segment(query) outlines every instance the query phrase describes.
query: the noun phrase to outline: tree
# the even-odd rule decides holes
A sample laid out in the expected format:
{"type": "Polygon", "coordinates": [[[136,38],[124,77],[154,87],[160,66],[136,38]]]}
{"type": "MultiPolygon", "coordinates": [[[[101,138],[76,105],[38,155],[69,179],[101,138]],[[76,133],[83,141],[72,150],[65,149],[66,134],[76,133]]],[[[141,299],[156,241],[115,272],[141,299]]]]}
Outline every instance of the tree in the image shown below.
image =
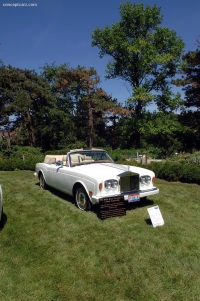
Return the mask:
{"type": "Polygon", "coordinates": [[[0,70],[0,75],[1,79],[0,86],[0,104],[2,116],[4,117],[2,121],[2,125],[10,128],[23,127],[27,131],[28,135],[28,142],[29,146],[36,146],[36,139],[35,135],[36,127],[39,127],[41,123],[45,123],[46,108],[49,106],[52,100],[48,84],[40,77],[33,71],[16,68],[9,66],[3,66],[0,70]]]}
{"type": "Polygon", "coordinates": [[[148,146],[153,148],[157,148],[162,150],[162,156],[167,157],[178,152],[183,151],[185,146],[182,137],[187,134],[188,130],[186,126],[182,125],[179,119],[179,115],[172,112],[165,113],[161,112],[155,112],[150,114],[150,113],[146,114],[145,122],[146,126],[143,132],[143,138],[148,146]]]}
{"type": "Polygon", "coordinates": [[[86,105],[87,109],[88,125],[89,130],[88,134],[89,138],[89,146],[91,149],[94,144],[94,116],[93,112],[94,108],[94,102],[96,97],[97,99],[97,93],[98,89],[97,85],[99,84],[100,80],[100,79],[95,69],[93,68],[85,69],[87,68],[81,67],[79,66],[75,71],[78,85],[81,93],[80,92],[81,99],[86,105]]]}
{"type": "MultiPolygon", "coordinates": [[[[105,144],[107,139],[106,122],[110,116],[124,110],[117,102],[118,101],[112,99],[103,89],[99,87],[100,79],[95,69],[93,68],[87,68],[79,66],[76,68],[71,68],[65,64],[58,66],[53,65],[50,66],[46,65],[43,69],[43,77],[49,81],[57,105],[61,111],[70,114],[74,132],[74,138],[79,141],[82,141],[90,147],[105,144]]],[[[72,139],[71,143],[76,142],[72,139]]]]}
{"type": "Polygon", "coordinates": [[[96,95],[97,90],[97,86],[99,82],[99,77],[96,71],[92,68],[87,69],[79,66],[75,69],[71,68],[65,64],[57,67],[53,65],[44,67],[44,74],[50,81],[53,93],[55,93],[56,102],[60,109],[64,111],[69,111],[69,107],[71,109],[71,113],[74,118],[74,123],[77,129],[76,137],[78,140],[84,138],[86,132],[86,136],[89,140],[89,146],[92,147],[94,140],[94,126],[93,109],[94,95],[96,95]]]}
{"type": "MultiPolygon", "coordinates": [[[[164,110],[178,108],[180,101],[180,95],[173,95],[171,88],[171,80],[175,75],[181,60],[184,44],[181,38],[177,37],[175,31],[165,28],[159,27],[162,21],[162,17],[160,13],[160,9],[155,5],[152,7],[148,5],[145,9],[143,4],[131,4],[129,1],[120,5],[120,9],[121,21],[114,24],[110,27],[107,26],[103,29],[97,28],[92,33],[92,46],[98,46],[101,59],[105,55],[111,56],[112,60],[107,65],[107,78],[120,78],[128,82],[132,89],[132,97],[128,100],[132,102],[132,107],[138,119],[141,119],[147,105],[154,100],[162,111],[164,110]]],[[[137,140],[139,142],[141,133],[137,132],[137,140]]]]}
{"type": "Polygon", "coordinates": [[[184,86],[183,90],[185,91],[185,95],[186,97],[185,102],[185,106],[188,108],[192,107],[195,108],[200,109],[200,42],[198,42],[198,48],[194,51],[190,51],[186,53],[183,57],[183,62],[181,72],[182,70],[182,78],[174,82],[179,86],[184,86]]]}
{"type": "Polygon", "coordinates": [[[183,61],[181,71],[182,77],[173,82],[178,86],[182,86],[185,93],[185,100],[184,104],[186,109],[180,116],[180,120],[183,125],[187,125],[191,132],[186,137],[187,147],[189,150],[196,149],[200,149],[200,122],[199,124],[200,117],[200,41],[197,41],[197,49],[194,51],[188,51],[183,57],[183,61]]]}
{"type": "Polygon", "coordinates": [[[43,140],[48,144],[49,142],[48,149],[65,148],[70,145],[75,144],[77,140],[76,129],[76,125],[74,117],[75,112],[74,101],[74,97],[72,94],[72,71],[68,64],[63,64],[58,66],[54,64],[49,65],[47,63],[42,69],[41,75],[49,84],[52,96],[54,100],[54,105],[50,112],[49,119],[48,123],[43,131],[43,140]]]}

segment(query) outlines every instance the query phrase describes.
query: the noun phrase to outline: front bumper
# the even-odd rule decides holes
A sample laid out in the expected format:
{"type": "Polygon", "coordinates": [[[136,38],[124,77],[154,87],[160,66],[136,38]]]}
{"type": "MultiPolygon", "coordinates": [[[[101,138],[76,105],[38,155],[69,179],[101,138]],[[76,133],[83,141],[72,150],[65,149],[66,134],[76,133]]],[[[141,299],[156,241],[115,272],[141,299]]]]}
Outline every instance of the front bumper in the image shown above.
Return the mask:
{"type": "Polygon", "coordinates": [[[140,198],[147,197],[151,195],[154,195],[159,193],[159,189],[155,187],[151,188],[153,189],[144,190],[140,190],[140,198]]]}
{"type": "MultiPolygon", "coordinates": [[[[119,198],[123,197],[125,199],[123,200],[128,202],[128,200],[130,195],[135,194],[135,191],[132,191],[128,192],[119,194],[111,195],[110,195],[92,196],[91,199],[92,204],[98,204],[101,199],[104,198],[119,198]]],[[[147,190],[141,190],[137,191],[139,192],[140,199],[148,196],[157,194],[159,193],[159,189],[155,187],[152,188],[147,190]]]]}

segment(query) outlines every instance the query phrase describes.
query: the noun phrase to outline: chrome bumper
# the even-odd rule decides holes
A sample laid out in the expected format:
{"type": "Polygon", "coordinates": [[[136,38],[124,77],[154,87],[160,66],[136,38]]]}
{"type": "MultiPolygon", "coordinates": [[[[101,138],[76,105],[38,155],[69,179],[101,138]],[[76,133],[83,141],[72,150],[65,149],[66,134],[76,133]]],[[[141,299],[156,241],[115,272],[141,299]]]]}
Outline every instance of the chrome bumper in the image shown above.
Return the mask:
{"type": "MultiPolygon", "coordinates": [[[[98,204],[100,199],[105,198],[118,198],[123,197],[124,199],[124,201],[128,201],[128,196],[137,192],[133,191],[131,191],[129,192],[119,194],[111,195],[92,196],[91,199],[92,204],[98,204]]],[[[140,198],[146,197],[152,195],[158,194],[159,193],[159,189],[155,187],[151,188],[153,189],[143,190],[139,190],[140,198]]]]}

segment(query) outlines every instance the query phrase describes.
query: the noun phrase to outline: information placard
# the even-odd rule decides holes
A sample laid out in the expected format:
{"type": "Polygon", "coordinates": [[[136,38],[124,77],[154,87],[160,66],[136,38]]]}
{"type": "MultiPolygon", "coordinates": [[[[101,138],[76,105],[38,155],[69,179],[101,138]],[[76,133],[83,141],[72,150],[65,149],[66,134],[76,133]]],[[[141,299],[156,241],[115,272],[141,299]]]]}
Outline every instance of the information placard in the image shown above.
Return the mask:
{"type": "Polygon", "coordinates": [[[113,197],[109,197],[101,198],[99,201],[99,216],[101,219],[105,219],[105,218],[121,216],[126,215],[126,210],[125,206],[124,197],[122,196],[117,196],[113,197]]]}
{"type": "Polygon", "coordinates": [[[153,227],[161,226],[164,225],[164,221],[162,215],[160,211],[159,206],[155,206],[153,207],[147,209],[147,210],[149,214],[153,227]]]}

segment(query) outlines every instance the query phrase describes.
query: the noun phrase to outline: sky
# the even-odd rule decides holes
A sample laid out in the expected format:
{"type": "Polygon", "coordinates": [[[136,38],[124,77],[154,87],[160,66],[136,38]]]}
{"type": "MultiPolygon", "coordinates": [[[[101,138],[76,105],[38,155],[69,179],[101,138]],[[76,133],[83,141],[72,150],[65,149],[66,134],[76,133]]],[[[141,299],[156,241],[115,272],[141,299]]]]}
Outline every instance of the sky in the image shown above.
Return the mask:
{"type": "MultiPolygon", "coordinates": [[[[132,95],[127,83],[116,79],[105,80],[105,73],[108,57],[101,59],[99,57],[98,47],[91,47],[92,40],[91,35],[92,31],[98,27],[103,29],[106,25],[110,26],[115,23],[120,21],[119,6],[127,1],[123,0],[24,0],[24,2],[20,0],[0,0],[0,58],[5,65],[33,70],[40,72],[43,65],[55,63],[57,65],[68,63],[73,69],[79,65],[88,68],[93,67],[97,72],[101,79],[100,87],[104,89],[108,94],[117,99],[120,103],[124,104],[127,98],[132,95]],[[33,6],[21,6],[25,3],[35,5],[33,6]],[[16,6],[8,6],[13,3],[16,6]]],[[[176,31],[177,35],[181,37],[186,44],[185,51],[196,49],[196,42],[200,37],[200,0],[156,0],[132,1],[131,3],[143,3],[146,5],[156,5],[160,7],[163,20],[161,26],[169,28],[176,31]]]]}

